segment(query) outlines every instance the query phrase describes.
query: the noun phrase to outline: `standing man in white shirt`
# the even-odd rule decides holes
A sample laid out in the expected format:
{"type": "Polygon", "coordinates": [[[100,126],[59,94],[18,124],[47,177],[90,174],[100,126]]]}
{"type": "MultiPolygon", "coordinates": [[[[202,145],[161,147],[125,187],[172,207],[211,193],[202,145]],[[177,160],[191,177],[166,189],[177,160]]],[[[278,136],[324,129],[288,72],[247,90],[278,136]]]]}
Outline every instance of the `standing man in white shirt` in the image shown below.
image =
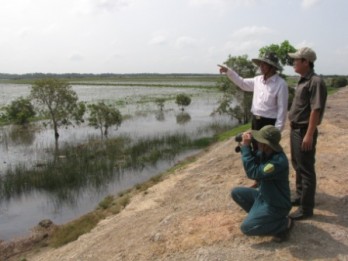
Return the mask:
{"type": "Polygon", "coordinates": [[[259,68],[262,74],[252,78],[242,78],[232,69],[225,66],[220,66],[220,73],[225,73],[231,81],[244,91],[253,92],[252,106],[251,111],[253,115],[252,124],[252,130],[258,130],[267,125],[273,125],[281,131],[284,129],[287,115],[288,105],[288,86],[284,79],[280,77],[277,71],[283,70],[279,64],[278,59],[274,53],[266,53],[264,57],[252,59],[252,60],[259,68]]]}
{"type": "MultiPolygon", "coordinates": [[[[274,53],[266,53],[263,57],[252,59],[252,60],[259,68],[262,74],[251,78],[243,78],[237,74],[234,70],[225,66],[219,65],[220,69],[220,73],[225,73],[231,81],[244,91],[253,92],[253,95],[251,111],[253,115],[251,126],[252,130],[258,130],[267,125],[273,125],[281,132],[284,128],[287,116],[288,106],[288,88],[287,84],[283,78],[281,78],[277,72],[282,70],[277,57],[274,53]]],[[[252,144],[255,151],[257,150],[257,142],[253,142],[252,144]]],[[[259,186],[257,181],[251,187],[255,188],[259,186]]]]}

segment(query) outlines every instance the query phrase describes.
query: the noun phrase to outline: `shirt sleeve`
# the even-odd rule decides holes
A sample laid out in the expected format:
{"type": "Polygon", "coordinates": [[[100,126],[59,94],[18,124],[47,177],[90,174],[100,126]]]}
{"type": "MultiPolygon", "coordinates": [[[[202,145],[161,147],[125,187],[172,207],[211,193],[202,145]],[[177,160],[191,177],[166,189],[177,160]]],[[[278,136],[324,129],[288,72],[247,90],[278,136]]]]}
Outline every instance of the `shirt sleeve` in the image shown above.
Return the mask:
{"type": "Polygon", "coordinates": [[[310,91],[311,95],[310,98],[311,110],[315,110],[320,109],[320,110],[324,109],[325,105],[326,98],[327,96],[327,92],[326,87],[324,83],[321,79],[321,78],[313,76],[312,81],[310,87],[310,91]]]}
{"type": "Polygon", "coordinates": [[[284,128],[287,116],[288,106],[288,87],[285,81],[282,83],[277,96],[277,108],[278,108],[276,121],[275,123],[275,127],[282,131],[284,128]]]}
{"type": "Polygon", "coordinates": [[[228,68],[228,70],[226,74],[229,79],[241,89],[245,91],[252,92],[254,91],[254,78],[243,78],[238,75],[235,71],[230,68],[228,68]]]}
{"type": "Polygon", "coordinates": [[[258,156],[252,155],[250,147],[244,146],[242,146],[241,149],[242,156],[243,166],[245,170],[247,177],[254,180],[265,180],[278,179],[282,178],[281,172],[285,170],[282,166],[281,162],[280,162],[274,157],[273,157],[267,161],[262,163],[257,163],[256,158],[258,156]]]}

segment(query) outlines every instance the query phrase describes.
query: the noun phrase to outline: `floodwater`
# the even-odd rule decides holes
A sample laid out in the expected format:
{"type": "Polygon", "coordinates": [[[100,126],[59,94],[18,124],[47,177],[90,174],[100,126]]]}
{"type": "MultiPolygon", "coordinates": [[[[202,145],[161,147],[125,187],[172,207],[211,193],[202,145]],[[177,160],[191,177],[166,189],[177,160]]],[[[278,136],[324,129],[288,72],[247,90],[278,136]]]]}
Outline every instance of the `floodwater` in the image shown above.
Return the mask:
{"type": "MultiPolygon", "coordinates": [[[[225,116],[211,116],[212,111],[217,107],[221,94],[215,89],[210,89],[170,87],[142,87],[139,83],[139,87],[129,86],[93,86],[73,85],[73,89],[77,94],[80,101],[91,103],[100,101],[119,104],[118,108],[123,115],[131,115],[129,119],[125,120],[117,130],[112,127],[109,131],[109,137],[115,137],[119,135],[126,135],[135,139],[165,134],[182,133],[188,134],[192,137],[202,135],[202,130],[213,123],[224,125],[228,124],[232,126],[237,124],[225,116]],[[173,99],[165,102],[163,112],[160,112],[154,100],[163,97],[174,97],[180,93],[187,93],[191,98],[191,104],[185,108],[186,120],[180,120],[181,112],[173,99]]],[[[38,191],[33,191],[18,195],[5,201],[0,202],[0,240],[8,240],[27,235],[30,229],[43,219],[49,219],[58,225],[78,217],[94,209],[103,198],[111,194],[117,194],[162,172],[174,165],[180,160],[198,151],[187,151],[170,160],[161,160],[153,166],[147,166],[140,170],[127,170],[116,176],[103,189],[90,187],[79,190],[74,200],[61,201],[48,192],[38,191]]],[[[55,145],[53,130],[49,127],[44,128],[39,124],[36,131],[19,132],[14,126],[5,126],[0,129],[0,177],[8,168],[12,168],[19,164],[30,166],[44,162],[48,158],[47,151],[55,145]]],[[[81,144],[91,137],[100,136],[100,131],[85,125],[73,126],[59,129],[60,136],[59,140],[60,148],[66,144],[81,144]]],[[[26,97],[30,91],[30,85],[0,84],[0,107],[7,105],[13,100],[21,96],[26,97]]]]}

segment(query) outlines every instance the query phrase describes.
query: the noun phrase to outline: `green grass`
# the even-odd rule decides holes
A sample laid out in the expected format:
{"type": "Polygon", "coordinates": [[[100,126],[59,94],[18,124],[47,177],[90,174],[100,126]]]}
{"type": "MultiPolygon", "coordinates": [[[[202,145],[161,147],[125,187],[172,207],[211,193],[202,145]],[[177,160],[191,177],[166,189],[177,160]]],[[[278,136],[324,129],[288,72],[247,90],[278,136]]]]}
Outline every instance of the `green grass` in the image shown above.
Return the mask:
{"type": "MultiPolygon", "coordinates": [[[[0,199],[9,199],[15,196],[20,196],[31,191],[38,190],[51,194],[58,202],[74,202],[80,191],[87,188],[101,189],[124,171],[128,169],[141,169],[147,165],[154,165],[160,160],[170,160],[183,151],[199,149],[206,147],[215,141],[216,137],[202,137],[198,139],[193,139],[187,134],[178,133],[169,135],[170,134],[159,135],[152,138],[145,137],[134,141],[127,137],[120,137],[106,140],[92,139],[81,145],[67,145],[59,150],[59,154],[54,148],[50,153],[51,157],[41,164],[33,167],[28,167],[22,164],[8,168],[2,177],[0,177],[0,199]]],[[[101,206],[107,205],[105,201],[101,206]]]]}
{"type": "Polygon", "coordinates": [[[219,135],[218,136],[218,141],[224,141],[242,132],[244,132],[252,128],[250,123],[247,124],[241,125],[234,128],[219,135]]]}
{"type": "Polygon", "coordinates": [[[327,87],[328,95],[331,95],[337,92],[338,90],[339,92],[339,88],[329,87],[327,87]]]}

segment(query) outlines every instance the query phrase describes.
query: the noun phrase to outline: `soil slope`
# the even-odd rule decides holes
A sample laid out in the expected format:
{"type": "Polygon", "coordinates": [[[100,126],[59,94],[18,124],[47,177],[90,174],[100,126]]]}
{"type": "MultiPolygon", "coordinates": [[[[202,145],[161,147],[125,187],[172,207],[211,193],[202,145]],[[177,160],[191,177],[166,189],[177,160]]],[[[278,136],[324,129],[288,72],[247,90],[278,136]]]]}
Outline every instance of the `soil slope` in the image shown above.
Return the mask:
{"type": "MultiPolygon", "coordinates": [[[[58,249],[44,249],[37,253],[27,256],[27,260],[44,261],[55,260],[59,261],[72,260],[76,261],[137,260],[285,260],[348,260],[348,177],[347,173],[348,165],[347,143],[348,139],[348,88],[346,87],[328,98],[326,113],[322,124],[319,128],[316,169],[318,179],[315,216],[309,220],[296,222],[289,241],[280,244],[272,242],[270,237],[247,237],[241,233],[239,227],[246,214],[230,199],[230,189],[235,186],[249,186],[254,182],[246,178],[241,164],[240,155],[234,152],[235,143],[233,139],[213,145],[198,157],[196,161],[178,170],[162,182],[133,198],[128,206],[119,214],[108,218],[99,223],[97,227],[89,233],[82,236],[76,241],[58,249]]],[[[289,126],[283,132],[282,145],[290,159],[289,138],[289,126]]],[[[291,167],[290,178],[292,190],[295,182],[294,172],[291,167]]]]}

